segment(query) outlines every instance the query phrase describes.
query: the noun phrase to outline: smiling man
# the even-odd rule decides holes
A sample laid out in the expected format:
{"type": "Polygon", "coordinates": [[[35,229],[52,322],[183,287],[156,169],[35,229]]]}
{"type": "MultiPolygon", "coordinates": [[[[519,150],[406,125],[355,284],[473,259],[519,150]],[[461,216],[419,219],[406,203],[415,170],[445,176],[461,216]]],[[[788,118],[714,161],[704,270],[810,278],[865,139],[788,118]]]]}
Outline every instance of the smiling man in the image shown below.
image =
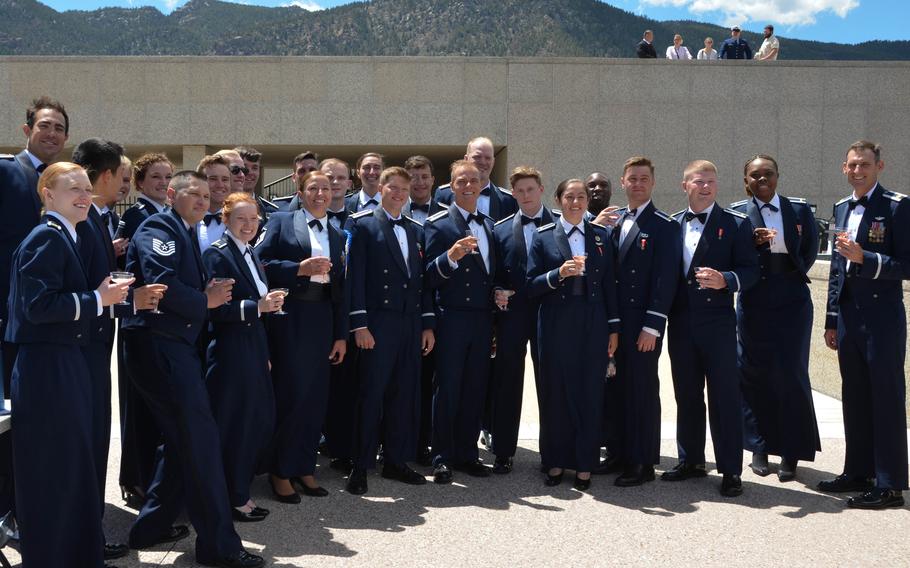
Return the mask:
{"type": "MultiPolygon", "coordinates": [[[[468,143],[464,160],[470,162],[479,172],[481,188],[480,195],[477,200],[477,209],[495,222],[515,213],[519,209],[510,192],[493,184],[490,178],[495,162],[495,155],[492,141],[484,136],[473,139],[468,143]]],[[[437,202],[446,205],[452,204],[454,196],[450,183],[437,188],[435,198],[437,202]]]]}
{"type": "Polygon", "coordinates": [[[231,174],[229,161],[222,156],[213,155],[204,157],[197,166],[196,171],[204,176],[208,184],[210,198],[208,211],[197,227],[197,234],[200,250],[204,250],[221,237],[226,229],[222,219],[222,205],[226,197],[231,191],[231,174]]]}

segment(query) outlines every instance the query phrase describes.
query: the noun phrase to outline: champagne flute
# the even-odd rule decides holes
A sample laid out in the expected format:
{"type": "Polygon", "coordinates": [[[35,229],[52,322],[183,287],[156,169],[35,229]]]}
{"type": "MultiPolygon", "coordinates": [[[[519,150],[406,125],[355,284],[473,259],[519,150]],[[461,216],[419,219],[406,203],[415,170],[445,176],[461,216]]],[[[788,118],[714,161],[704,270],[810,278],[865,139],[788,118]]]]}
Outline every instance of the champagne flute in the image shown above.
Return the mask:
{"type": "MultiPolygon", "coordinates": [[[[280,293],[283,298],[289,294],[289,289],[285,288],[274,288],[269,291],[272,292],[276,292],[280,293]]],[[[281,309],[280,307],[277,311],[273,312],[275,316],[276,315],[282,316],[283,315],[287,315],[287,312],[283,310],[283,305],[281,309]]]]}
{"type": "Polygon", "coordinates": [[[832,251],[834,251],[838,239],[850,239],[850,232],[848,226],[836,226],[833,228],[832,251]]]}
{"type": "Polygon", "coordinates": [[[470,228],[470,225],[465,232],[465,236],[474,238],[475,244],[473,248],[469,254],[480,254],[478,249],[477,242],[477,235],[476,231],[470,228]]]}
{"type": "MultiPolygon", "coordinates": [[[[110,274],[111,279],[114,284],[123,284],[128,282],[134,278],[134,274],[132,272],[124,271],[112,271],[110,274]]],[[[125,301],[119,302],[116,304],[122,306],[129,305],[129,302],[125,301]]]]}
{"type": "Polygon", "coordinates": [[[586,259],[588,255],[587,251],[581,254],[577,255],[573,255],[573,259],[578,267],[578,276],[584,276],[586,273],[586,259]]]}

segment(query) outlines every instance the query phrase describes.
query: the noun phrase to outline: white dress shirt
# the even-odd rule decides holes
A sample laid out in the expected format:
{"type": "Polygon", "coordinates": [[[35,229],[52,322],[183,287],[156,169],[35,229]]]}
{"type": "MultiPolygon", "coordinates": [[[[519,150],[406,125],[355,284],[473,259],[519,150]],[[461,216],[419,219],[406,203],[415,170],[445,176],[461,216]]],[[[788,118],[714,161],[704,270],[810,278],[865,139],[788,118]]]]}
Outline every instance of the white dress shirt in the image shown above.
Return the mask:
{"type": "Polygon", "coordinates": [[[373,210],[378,207],[378,205],[381,201],[381,196],[378,191],[373,197],[368,196],[362,188],[359,193],[359,207],[358,211],[367,210],[373,210]],[[377,203],[367,203],[371,200],[373,200],[377,203]]]}
{"type": "MultiPolygon", "coordinates": [[[[410,201],[409,202],[410,217],[419,223],[424,224],[428,216],[428,212],[425,212],[421,210],[417,210],[413,209],[414,202],[410,201]]],[[[429,201],[427,204],[429,205],[429,201]]]]}
{"type": "Polygon", "coordinates": [[[569,245],[573,256],[584,256],[586,252],[584,232],[584,222],[582,221],[577,225],[573,225],[566,221],[564,217],[560,217],[560,223],[568,238],[569,245]],[[578,231],[569,236],[569,233],[572,231],[573,227],[577,227],[578,231]]]}
{"type": "MultiPolygon", "coordinates": [[[[468,227],[471,231],[472,235],[476,238],[477,246],[476,252],[480,252],[484,264],[489,274],[491,269],[489,255],[489,250],[490,244],[487,238],[486,230],[482,223],[476,220],[472,220],[472,222],[468,223],[468,227]]],[[[453,202],[452,206],[456,208],[466,221],[470,213],[453,202]]],[[[458,263],[449,259],[450,265],[457,270],[458,263]]]]}
{"type": "MultiPolygon", "coordinates": [[[[702,235],[705,226],[698,218],[694,218],[690,221],[686,222],[683,216],[683,274],[684,278],[688,274],[694,254],[702,235]]],[[[713,203],[701,213],[707,213],[706,224],[709,219],[715,205],[713,203]]],[[[692,211],[690,207],[687,211],[692,211]]]]}
{"type": "MultiPolygon", "coordinates": [[[[848,236],[851,241],[856,241],[860,223],[865,211],[865,206],[861,205],[857,205],[849,213],[847,219],[847,228],[848,236]]],[[[878,187],[878,182],[865,195],[868,201],[872,196],[878,187]]],[[[852,262],[848,260],[846,264],[846,269],[849,270],[852,264],[852,262]]],[[[855,200],[859,199],[854,191],[852,195],[852,199],[855,200]]]]}
{"type": "MultiPolygon", "coordinates": [[[[529,256],[532,243],[533,237],[539,227],[532,223],[522,224],[522,230],[525,241],[526,255],[529,256]]],[[[543,215],[543,206],[541,206],[537,213],[530,218],[538,219],[542,219],[543,215]]],[[[523,216],[525,215],[519,211],[518,215],[523,216]]]]}
{"type": "MultiPolygon", "coordinates": [[[[198,223],[196,232],[200,248],[203,251],[213,243],[221,238],[224,233],[226,228],[223,222],[215,218],[206,225],[204,220],[198,223]]],[[[221,215],[221,209],[216,214],[221,215]]]]}
{"type": "Polygon", "coordinates": [[[667,48],[666,53],[666,59],[687,60],[691,60],[692,57],[686,46],[675,47],[675,45],[672,45],[667,48]]]}
{"type": "MultiPolygon", "coordinates": [[[[64,217],[55,211],[46,211],[46,215],[51,216],[62,224],[69,234],[74,244],[78,257],[78,236],[75,227],[64,217]]],[[[74,321],[80,320],[81,306],[78,293],[73,292],[72,295],[75,301],[75,314],[74,321]]],[[[95,289],[94,293],[97,305],[96,312],[96,316],[101,316],[103,312],[102,299],[99,292],[95,289]]]]}
{"type": "MultiPolygon", "coordinates": [[[[329,221],[335,229],[339,231],[339,232],[343,230],[343,228],[341,224],[341,220],[337,217],[329,217],[329,221]]],[[[332,211],[332,213],[339,213],[343,212],[344,208],[340,209],[342,210],[336,211],[332,211]]]]}
{"type": "MultiPolygon", "coordinates": [[[[406,230],[401,225],[393,225],[393,231],[395,235],[409,276],[410,276],[409,255],[409,249],[406,230]]],[[[393,217],[388,211],[384,211],[390,221],[397,221],[404,218],[400,213],[397,218],[393,217]]]]}
{"type": "MultiPolygon", "coordinates": [[[[307,221],[311,247],[311,257],[323,256],[331,259],[329,236],[327,226],[327,216],[318,219],[323,229],[319,231],[317,226],[310,227],[308,222],[315,219],[308,211],[304,210],[304,214],[307,221]]],[[[314,275],[310,277],[310,282],[327,284],[331,282],[329,274],[314,275]]]]}
{"type": "MultiPolygon", "coordinates": [[[[490,202],[491,198],[490,195],[484,195],[481,193],[478,198],[477,203],[477,210],[485,215],[489,217],[490,215],[490,202]]],[[[486,186],[480,190],[488,189],[492,194],[492,185],[489,181],[486,186]]]]}
{"type": "Polygon", "coordinates": [[[774,211],[769,207],[764,207],[765,203],[753,197],[754,203],[760,210],[765,227],[769,229],[775,229],[778,235],[770,242],[770,252],[775,253],[789,253],[785,241],[782,214],[780,210],[781,205],[779,196],[775,193],[769,203],[778,210],[774,211]]]}
{"type": "Polygon", "coordinates": [[[620,248],[628,234],[637,221],[638,217],[645,208],[650,204],[651,200],[649,200],[636,208],[636,215],[630,215],[628,211],[624,216],[622,222],[619,239],[620,248]]]}
{"type": "Polygon", "coordinates": [[[240,251],[256,285],[257,290],[260,298],[264,297],[268,292],[268,287],[261,279],[251,252],[251,248],[248,243],[244,243],[228,230],[223,234],[233,241],[240,251]]]}

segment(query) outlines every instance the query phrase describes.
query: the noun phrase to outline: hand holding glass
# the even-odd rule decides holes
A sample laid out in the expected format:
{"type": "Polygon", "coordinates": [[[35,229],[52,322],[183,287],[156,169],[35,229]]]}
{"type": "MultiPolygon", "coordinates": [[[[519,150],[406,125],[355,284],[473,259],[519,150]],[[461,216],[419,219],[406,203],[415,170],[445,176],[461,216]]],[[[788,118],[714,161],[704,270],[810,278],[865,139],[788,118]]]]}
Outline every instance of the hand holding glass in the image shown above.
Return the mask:
{"type": "MultiPolygon", "coordinates": [[[[134,279],[134,275],[132,272],[122,271],[113,271],[110,273],[111,281],[115,284],[124,284],[129,282],[134,279]]],[[[125,299],[117,304],[119,305],[130,305],[125,299]]]]}

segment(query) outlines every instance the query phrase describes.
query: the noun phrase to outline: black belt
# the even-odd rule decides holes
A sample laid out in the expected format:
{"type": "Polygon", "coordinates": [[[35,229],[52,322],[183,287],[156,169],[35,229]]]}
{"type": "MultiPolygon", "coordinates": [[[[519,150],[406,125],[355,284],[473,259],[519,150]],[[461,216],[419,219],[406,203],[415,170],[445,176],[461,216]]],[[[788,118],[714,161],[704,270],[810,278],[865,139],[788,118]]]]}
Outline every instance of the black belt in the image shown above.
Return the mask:
{"type": "Polygon", "coordinates": [[[294,300],[308,302],[322,302],[331,300],[331,284],[316,283],[310,282],[305,291],[294,292],[291,296],[294,300]]]}
{"type": "Polygon", "coordinates": [[[793,262],[789,254],[783,253],[771,253],[768,258],[767,269],[768,273],[772,275],[785,274],[797,271],[797,267],[793,262]]]}

